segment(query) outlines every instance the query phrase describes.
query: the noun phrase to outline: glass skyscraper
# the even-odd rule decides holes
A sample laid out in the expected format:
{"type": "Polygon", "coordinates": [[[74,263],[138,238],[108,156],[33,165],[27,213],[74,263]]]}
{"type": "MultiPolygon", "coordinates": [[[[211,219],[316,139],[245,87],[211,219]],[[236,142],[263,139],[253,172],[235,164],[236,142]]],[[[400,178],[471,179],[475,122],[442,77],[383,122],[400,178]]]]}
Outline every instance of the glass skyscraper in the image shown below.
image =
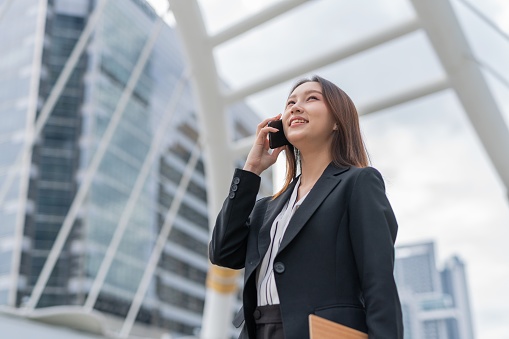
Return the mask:
{"type": "MultiPolygon", "coordinates": [[[[44,36],[44,16],[45,6],[42,2],[26,1],[11,1],[7,12],[4,12],[0,22],[0,43],[2,50],[0,57],[0,133],[0,198],[2,202],[0,206],[0,304],[14,304],[18,286],[23,289],[27,279],[18,279],[22,249],[26,251],[32,242],[22,236],[27,214],[34,210],[34,205],[28,199],[29,178],[36,173],[31,167],[31,158],[28,147],[37,110],[40,106],[39,95],[39,81],[43,73],[41,67],[44,36]]],[[[3,9],[7,1],[3,0],[0,4],[3,9]]]]}
{"type": "Polygon", "coordinates": [[[435,247],[433,241],[396,247],[395,276],[402,304],[405,330],[405,339],[473,339],[474,337],[469,298],[469,294],[464,263],[457,257],[452,257],[445,264],[442,270],[437,269],[435,258],[435,247]]]}
{"type": "MultiPolygon", "coordinates": [[[[111,260],[93,308],[121,319],[125,317],[145,271],[157,237],[164,226],[195,145],[201,141],[191,90],[185,79],[185,67],[175,32],[165,24],[157,34],[156,27],[159,18],[143,0],[107,1],[84,51],[76,61],[68,79],[39,135],[34,135],[35,125],[65,67],[73,61],[69,57],[86,28],[99,1],[87,0],[17,0],[10,3],[0,23],[0,43],[2,47],[0,66],[0,178],[0,218],[0,305],[23,307],[27,304],[64,222],[72,222],[72,228],[36,306],[86,305],[105,257],[111,260]],[[137,63],[151,38],[155,41],[146,63],[138,66],[141,72],[131,91],[128,84],[137,70],[137,63]],[[115,235],[120,239],[117,247],[113,247],[115,235]],[[122,224],[126,228],[122,234],[117,231],[122,224]],[[77,211],[74,217],[70,217],[73,208],[77,211]]],[[[178,335],[191,334],[200,326],[205,294],[205,279],[208,268],[207,249],[209,230],[204,159],[199,156],[171,227],[171,231],[136,318],[138,322],[167,330],[178,335]]],[[[229,108],[231,125],[226,127],[233,140],[252,135],[260,119],[244,104],[238,103],[229,108]]],[[[271,193],[271,180],[264,180],[263,193],[271,193]]]]}

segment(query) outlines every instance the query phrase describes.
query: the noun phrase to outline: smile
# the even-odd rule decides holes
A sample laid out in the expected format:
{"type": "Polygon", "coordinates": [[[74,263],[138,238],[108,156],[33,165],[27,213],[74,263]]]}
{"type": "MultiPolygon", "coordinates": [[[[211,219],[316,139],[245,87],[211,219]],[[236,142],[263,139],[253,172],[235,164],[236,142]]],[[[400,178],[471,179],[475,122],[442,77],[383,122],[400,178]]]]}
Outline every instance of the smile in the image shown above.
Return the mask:
{"type": "Polygon", "coordinates": [[[290,126],[302,124],[308,123],[308,121],[303,119],[297,118],[296,119],[292,119],[290,122],[290,126]]]}

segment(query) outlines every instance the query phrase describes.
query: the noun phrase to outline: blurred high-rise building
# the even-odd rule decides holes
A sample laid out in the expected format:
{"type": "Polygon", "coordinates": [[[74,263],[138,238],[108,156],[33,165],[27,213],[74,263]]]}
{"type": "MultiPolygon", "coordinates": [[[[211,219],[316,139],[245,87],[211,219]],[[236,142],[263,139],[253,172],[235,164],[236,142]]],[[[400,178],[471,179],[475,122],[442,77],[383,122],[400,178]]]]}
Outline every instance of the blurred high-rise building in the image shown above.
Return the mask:
{"type": "MultiPolygon", "coordinates": [[[[190,334],[200,326],[205,295],[205,279],[208,268],[207,243],[209,238],[205,174],[206,170],[201,154],[189,174],[186,169],[194,147],[199,141],[199,131],[191,89],[185,79],[185,65],[174,30],[165,24],[158,33],[155,28],[159,19],[151,7],[141,0],[107,1],[82,54],[75,61],[69,57],[88,24],[99,1],[91,0],[11,0],[0,21],[0,177],[0,288],[0,305],[23,307],[29,300],[57,236],[80,189],[91,178],[90,185],[72,222],[73,226],[36,306],[82,305],[86,302],[99,269],[105,258],[110,257],[112,262],[93,308],[120,319],[125,317],[139,285],[158,235],[165,223],[171,207],[178,200],[178,212],[172,220],[171,231],[137,317],[139,323],[167,329],[176,334],[190,334]],[[40,134],[34,139],[35,124],[52,93],[63,70],[76,61],[74,66],[40,134]],[[136,70],[136,65],[151,38],[156,40],[130,95],[126,87],[136,70]],[[123,223],[127,226],[116,251],[108,252],[115,230],[123,223]],[[191,175],[183,199],[176,199],[179,184],[185,175],[191,175]],[[170,120],[159,140],[154,139],[168,115],[170,120]],[[136,179],[145,174],[141,189],[135,190],[136,179]],[[110,128],[116,111],[120,119],[116,128],[110,128]],[[144,165],[155,146],[155,160],[144,165]],[[109,143],[105,131],[112,131],[109,143]],[[93,171],[95,161],[99,161],[97,171],[93,171]]],[[[230,125],[217,133],[229,133],[232,141],[253,134],[259,119],[245,104],[237,103],[228,110],[230,125]]],[[[271,192],[271,180],[264,180],[263,193],[271,192]]]]}
{"type": "Polygon", "coordinates": [[[437,268],[435,257],[435,247],[433,241],[396,247],[395,276],[402,304],[405,330],[405,339],[473,339],[474,335],[469,298],[469,294],[464,263],[456,256],[449,259],[441,270],[437,268]]]}

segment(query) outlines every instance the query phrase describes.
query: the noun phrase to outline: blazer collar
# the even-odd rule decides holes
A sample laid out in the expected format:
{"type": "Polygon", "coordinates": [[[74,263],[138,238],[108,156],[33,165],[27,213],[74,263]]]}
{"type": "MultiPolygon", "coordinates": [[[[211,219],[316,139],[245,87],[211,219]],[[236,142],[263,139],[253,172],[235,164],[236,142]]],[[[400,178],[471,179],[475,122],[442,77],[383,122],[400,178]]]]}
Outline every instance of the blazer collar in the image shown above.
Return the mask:
{"type": "MultiPolygon", "coordinates": [[[[341,181],[340,174],[348,170],[351,167],[338,167],[330,163],[313,187],[302,204],[297,210],[292,218],[284,235],[278,252],[283,250],[299,232],[311,216],[329,194],[337,185],[341,181]]],[[[270,230],[275,219],[291,196],[297,180],[295,178],[286,190],[277,198],[269,202],[265,216],[263,226],[260,230],[259,241],[259,250],[260,258],[263,258],[270,244],[270,230]]]]}
{"type": "Polygon", "coordinates": [[[280,252],[291,242],[304,226],[316,210],[335,187],[340,183],[341,179],[340,174],[348,170],[351,167],[337,167],[332,163],[327,166],[324,172],[315,184],[300,207],[295,212],[286,230],[279,248],[278,254],[280,252]]]}

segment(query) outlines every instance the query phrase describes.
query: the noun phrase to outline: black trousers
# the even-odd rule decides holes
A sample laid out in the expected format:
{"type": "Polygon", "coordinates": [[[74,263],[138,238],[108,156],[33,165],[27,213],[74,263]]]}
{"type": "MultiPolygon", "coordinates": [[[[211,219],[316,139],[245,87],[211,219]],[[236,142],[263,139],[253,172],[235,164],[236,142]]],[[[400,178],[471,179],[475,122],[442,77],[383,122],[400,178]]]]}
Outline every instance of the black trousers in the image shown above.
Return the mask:
{"type": "Polygon", "coordinates": [[[281,313],[279,305],[268,305],[264,306],[258,306],[253,313],[256,325],[256,339],[284,339],[284,335],[282,321],[281,313]]]}

